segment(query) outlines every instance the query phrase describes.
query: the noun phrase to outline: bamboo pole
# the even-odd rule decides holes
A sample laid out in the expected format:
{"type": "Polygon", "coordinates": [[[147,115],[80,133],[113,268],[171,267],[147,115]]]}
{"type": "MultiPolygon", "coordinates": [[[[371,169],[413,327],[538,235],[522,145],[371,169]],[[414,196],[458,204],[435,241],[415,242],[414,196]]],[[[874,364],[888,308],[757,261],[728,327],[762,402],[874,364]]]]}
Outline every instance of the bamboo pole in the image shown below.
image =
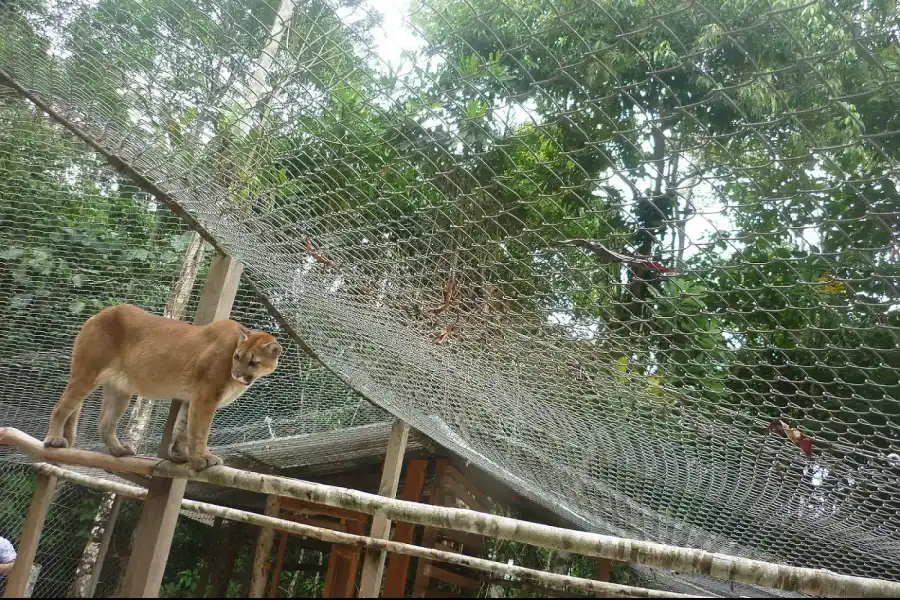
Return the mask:
{"type": "Polygon", "coordinates": [[[260,493],[284,496],[422,525],[472,533],[595,557],[706,575],[716,578],[814,595],[834,597],[900,597],[900,583],[877,579],[842,575],[827,570],[795,567],[699,550],[571,530],[463,509],[426,505],[333,486],[244,471],[220,465],[195,474],[186,466],[156,459],[132,457],[116,458],[104,454],[68,449],[45,449],[40,441],[15,428],[0,428],[0,445],[15,445],[37,460],[75,464],[163,477],[182,478],[260,493]]]}
{"type": "MultiPolygon", "coordinates": [[[[556,574],[433,549],[364,536],[345,533],[245,511],[189,500],[182,500],[182,509],[225,519],[279,530],[330,543],[404,554],[462,566],[526,582],[531,582],[558,590],[577,588],[623,597],[664,598],[693,598],[698,596],[627,586],[556,574]]],[[[36,464],[35,468],[40,473],[96,489],[113,492],[126,497],[142,500],[148,495],[146,489],[81,474],[47,464],[36,464]]]]}

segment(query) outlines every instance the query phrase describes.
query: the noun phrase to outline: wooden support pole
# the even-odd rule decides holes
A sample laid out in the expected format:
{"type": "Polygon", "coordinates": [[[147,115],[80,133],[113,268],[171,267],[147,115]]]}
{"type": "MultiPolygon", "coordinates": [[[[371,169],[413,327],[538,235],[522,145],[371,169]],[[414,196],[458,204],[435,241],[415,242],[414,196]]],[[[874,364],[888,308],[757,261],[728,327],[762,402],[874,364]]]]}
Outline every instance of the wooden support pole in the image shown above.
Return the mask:
{"type": "MultiPolygon", "coordinates": [[[[156,598],[159,591],[186,485],[187,479],[174,479],[155,477],[149,483],[147,496],[135,533],[136,544],[128,563],[122,595],[129,597],[156,598]]],[[[194,320],[196,324],[203,325],[229,316],[238,287],[243,266],[238,262],[225,254],[218,254],[212,261],[194,320]]],[[[173,399],[158,456],[165,459],[176,419],[181,405],[173,399]]]]}
{"type": "Polygon", "coordinates": [[[36,487],[26,519],[24,523],[17,550],[17,556],[7,582],[4,598],[20,598],[25,596],[46,516],[57,482],[57,476],[43,473],[38,475],[36,487]]]}
{"type": "MultiPolygon", "coordinates": [[[[388,598],[399,598],[405,596],[410,560],[409,556],[395,553],[389,556],[385,581],[384,596],[388,598]]],[[[402,500],[416,502],[420,501],[428,464],[428,460],[416,459],[411,461],[407,464],[401,496],[402,500]]],[[[401,543],[411,544],[414,539],[415,525],[411,523],[399,522],[395,524],[394,540],[401,543]]]]}
{"type": "MultiPolygon", "coordinates": [[[[609,559],[599,558],[597,565],[597,580],[600,581],[609,582],[611,577],[612,563],[609,559]]],[[[599,598],[606,597],[606,595],[602,592],[596,592],[595,596],[599,598]]]]}
{"type": "Polygon", "coordinates": [[[42,569],[42,566],[38,564],[34,564],[31,569],[25,591],[23,595],[24,598],[31,598],[33,594],[34,586],[35,586],[40,573],[42,569]]]}
{"type": "MultiPolygon", "coordinates": [[[[256,543],[251,571],[250,585],[248,594],[248,598],[263,598],[267,576],[266,565],[272,550],[274,538],[274,528],[261,528],[256,543]]],[[[264,511],[265,516],[277,517],[280,515],[281,503],[281,497],[276,495],[268,495],[264,511]]]]}
{"type": "MultiPolygon", "coordinates": [[[[409,425],[397,418],[393,424],[389,439],[378,493],[383,496],[392,498],[396,497],[409,431],[409,425]]],[[[383,551],[368,549],[365,554],[358,598],[375,598],[379,596],[380,592],[386,555],[383,551]]],[[[377,514],[373,517],[369,537],[383,539],[388,539],[390,534],[391,522],[385,515],[377,514]]]]}
{"type": "MultiPolygon", "coordinates": [[[[360,544],[336,543],[332,545],[323,591],[323,598],[352,598],[355,594],[360,561],[360,544]]],[[[344,524],[347,530],[343,535],[347,535],[352,539],[362,537],[365,531],[364,523],[354,520],[346,520],[344,524]]]]}
{"type": "MultiPolygon", "coordinates": [[[[429,586],[430,578],[427,572],[427,567],[431,561],[420,559],[417,563],[417,567],[414,581],[413,594],[414,599],[424,597],[429,586]]],[[[445,472],[449,466],[449,461],[445,459],[439,459],[436,465],[430,500],[431,505],[435,506],[439,506],[443,503],[441,483],[445,472]]],[[[433,548],[437,540],[438,528],[434,526],[426,526],[423,531],[423,537],[421,545],[427,548],[433,548]]]]}
{"type": "Polygon", "coordinates": [[[211,263],[203,291],[200,298],[194,319],[194,323],[198,325],[205,325],[217,320],[228,319],[238,290],[243,269],[241,263],[224,254],[217,254],[211,263]]]}
{"type": "Polygon", "coordinates": [[[288,535],[286,532],[282,532],[280,538],[279,545],[273,570],[269,594],[269,598],[275,598],[278,596],[281,573],[288,540],[288,535]]]}

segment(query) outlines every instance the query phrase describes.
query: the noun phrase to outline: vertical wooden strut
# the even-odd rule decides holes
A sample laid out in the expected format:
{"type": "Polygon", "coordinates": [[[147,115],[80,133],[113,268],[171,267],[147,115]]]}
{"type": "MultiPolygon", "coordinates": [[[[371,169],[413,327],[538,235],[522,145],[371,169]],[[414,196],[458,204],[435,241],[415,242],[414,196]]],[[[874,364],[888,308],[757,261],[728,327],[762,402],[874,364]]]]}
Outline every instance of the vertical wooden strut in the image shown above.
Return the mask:
{"type": "MultiPolygon", "coordinates": [[[[404,597],[406,591],[410,561],[410,556],[393,552],[390,556],[387,566],[384,589],[384,596],[388,598],[397,598],[404,597]]],[[[403,487],[400,499],[420,503],[428,464],[428,460],[416,459],[408,462],[404,479],[403,487]]],[[[395,525],[393,541],[409,544],[414,543],[415,524],[404,522],[399,522],[395,525]]]]}
{"type": "MultiPolygon", "coordinates": [[[[136,529],[134,550],[129,560],[122,594],[127,597],[156,598],[159,591],[187,481],[183,479],[152,478],[148,486],[148,494],[136,529]]],[[[243,266],[230,257],[219,253],[212,262],[194,320],[197,325],[207,324],[215,320],[228,319],[239,284],[243,266]]],[[[158,456],[167,458],[172,432],[181,402],[172,401],[158,456]]]]}
{"type": "MultiPolygon", "coordinates": [[[[378,491],[380,495],[392,498],[396,497],[409,431],[409,425],[397,418],[393,424],[389,439],[381,480],[378,491]]],[[[358,597],[363,598],[373,598],[379,596],[383,574],[386,555],[384,551],[368,549],[365,554],[358,597]]],[[[390,533],[391,521],[383,515],[373,515],[370,537],[376,538],[387,539],[390,533]]]]}
{"type": "MultiPolygon", "coordinates": [[[[273,528],[263,527],[259,532],[251,569],[251,577],[248,598],[263,598],[267,576],[266,566],[273,546],[275,532],[273,528]]],[[[276,518],[280,516],[281,498],[276,495],[267,495],[264,515],[276,518]]]]}
{"type": "Polygon", "coordinates": [[[16,552],[17,556],[10,574],[6,589],[3,598],[24,598],[46,516],[57,482],[57,476],[40,474],[37,479],[36,487],[16,552]]]}

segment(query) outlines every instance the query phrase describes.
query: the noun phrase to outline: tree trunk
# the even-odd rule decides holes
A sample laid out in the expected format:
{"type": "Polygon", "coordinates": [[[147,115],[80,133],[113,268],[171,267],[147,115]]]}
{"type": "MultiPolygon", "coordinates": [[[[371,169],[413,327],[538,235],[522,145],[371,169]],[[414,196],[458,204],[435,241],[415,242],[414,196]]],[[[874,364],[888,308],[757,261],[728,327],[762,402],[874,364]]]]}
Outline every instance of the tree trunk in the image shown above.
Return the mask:
{"type": "MultiPolygon", "coordinates": [[[[93,592],[91,582],[98,579],[99,573],[94,577],[94,570],[102,568],[102,562],[98,563],[102,539],[107,528],[114,527],[113,509],[116,497],[114,493],[105,493],[94,518],[90,536],[77,567],[72,592],[75,597],[91,597],[93,592]]],[[[172,319],[183,320],[203,257],[206,244],[198,234],[194,231],[188,244],[179,274],[172,286],[166,305],[164,316],[172,319]]],[[[139,396],[134,405],[126,434],[126,443],[132,445],[139,454],[152,416],[154,403],[139,396]]]]}

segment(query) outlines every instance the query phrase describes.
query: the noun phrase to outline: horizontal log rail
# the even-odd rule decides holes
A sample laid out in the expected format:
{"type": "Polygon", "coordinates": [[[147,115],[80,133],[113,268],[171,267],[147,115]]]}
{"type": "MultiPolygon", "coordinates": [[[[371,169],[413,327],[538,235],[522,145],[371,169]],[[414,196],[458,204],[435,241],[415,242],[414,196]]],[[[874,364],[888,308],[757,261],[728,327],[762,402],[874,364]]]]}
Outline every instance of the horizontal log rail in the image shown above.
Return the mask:
{"type": "MultiPolygon", "coordinates": [[[[617,597],[670,598],[691,598],[696,596],[622,585],[551,573],[433,549],[371,537],[338,532],[328,529],[246,511],[186,499],[182,501],[182,509],[192,512],[279,530],[330,543],[380,550],[458,565],[500,576],[507,576],[519,581],[536,584],[563,591],[572,587],[617,597]]],[[[34,465],[38,472],[77,484],[137,500],[143,500],[148,492],[142,488],[93,477],[44,463],[34,465]]]]}
{"type": "Polygon", "coordinates": [[[809,594],[832,597],[900,597],[900,583],[843,575],[826,570],[795,567],[693,549],[577,531],[461,509],[420,504],[338,487],[243,471],[223,466],[215,467],[196,473],[186,467],[156,458],[129,457],[115,458],[105,454],[75,449],[46,449],[40,441],[14,428],[0,428],[0,445],[15,446],[36,461],[79,465],[142,475],[182,478],[260,493],[284,496],[385,517],[391,520],[472,533],[595,557],[705,575],[721,579],[809,594]]]}

